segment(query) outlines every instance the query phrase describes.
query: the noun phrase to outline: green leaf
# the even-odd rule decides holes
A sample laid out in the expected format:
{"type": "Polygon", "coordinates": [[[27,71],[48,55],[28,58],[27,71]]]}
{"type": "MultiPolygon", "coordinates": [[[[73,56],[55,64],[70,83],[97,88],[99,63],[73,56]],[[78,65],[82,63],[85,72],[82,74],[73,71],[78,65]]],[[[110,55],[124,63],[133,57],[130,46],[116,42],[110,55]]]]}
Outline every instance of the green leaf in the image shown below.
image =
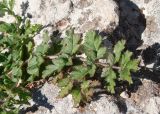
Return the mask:
{"type": "Polygon", "coordinates": [[[68,78],[63,78],[65,79],[60,79],[62,80],[58,81],[58,85],[59,87],[63,87],[67,86],[70,82],[71,80],[68,78]]]}
{"type": "Polygon", "coordinates": [[[105,47],[102,47],[98,50],[97,55],[97,59],[103,58],[107,50],[105,47]]]}
{"type": "Polygon", "coordinates": [[[6,6],[8,6],[8,4],[7,0],[2,0],[2,3],[6,6]]]}
{"type": "Polygon", "coordinates": [[[33,43],[31,41],[27,44],[26,48],[27,47],[28,52],[31,52],[33,48],[33,43]]]}
{"type": "Polygon", "coordinates": [[[16,82],[21,78],[22,74],[22,69],[19,67],[13,67],[12,72],[13,77],[14,76],[12,79],[15,83],[16,82]]]}
{"type": "Polygon", "coordinates": [[[119,61],[121,56],[121,54],[123,50],[125,47],[124,48],[125,42],[125,40],[120,40],[122,41],[118,41],[116,45],[114,47],[115,61],[115,63],[119,61]]]}
{"type": "Polygon", "coordinates": [[[0,32],[12,33],[16,31],[16,28],[15,24],[10,23],[12,24],[4,22],[0,22],[0,32]]]}
{"type": "Polygon", "coordinates": [[[66,66],[70,66],[73,65],[72,57],[71,56],[66,54],[62,54],[61,56],[60,54],[60,58],[64,58],[65,62],[66,62],[66,66]]]}
{"type": "Polygon", "coordinates": [[[88,68],[87,68],[83,66],[76,66],[75,68],[74,66],[74,71],[72,71],[70,75],[72,79],[76,80],[80,80],[84,78],[88,73],[88,68]]]}
{"type": "Polygon", "coordinates": [[[134,59],[136,60],[131,60],[127,63],[126,67],[131,70],[135,72],[139,69],[138,68],[139,60],[138,60],[134,59]]]}
{"type": "Polygon", "coordinates": [[[81,88],[82,94],[84,94],[85,95],[88,91],[90,84],[90,82],[88,81],[83,81],[82,85],[81,83],[81,88]]]}
{"type": "Polygon", "coordinates": [[[71,55],[75,54],[79,48],[79,44],[80,38],[76,35],[74,34],[74,30],[73,29],[69,31],[67,31],[67,36],[68,37],[64,38],[63,43],[62,53],[65,53],[71,55]]]}
{"type": "Polygon", "coordinates": [[[35,76],[39,76],[39,70],[40,66],[44,61],[42,57],[40,56],[31,56],[29,59],[28,63],[27,72],[31,75],[35,76]]]}
{"type": "Polygon", "coordinates": [[[50,37],[48,31],[44,31],[43,34],[43,40],[42,44],[48,44],[48,43],[50,39],[50,37]]]}
{"type": "Polygon", "coordinates": [[[67,62],[69,62],[64,58],[58,58],[54,60],[53,59],[53,63],[57,69],[55,69],[59,72],[65,67],[67,62]]]}
{"type": "MultiPolygon", "coordinates": [[[[96,38],[96,33],[93,31],[89,31],[91,32],[87,32],[86,35],[85,40],[83,45],[83,49],[85,53],[89,60],[90,59],[92,61],[94,61],[95,60],[97,55],[96,50],[97,47],[98,49],[98,43],[97,45],[96,44],[95,42],[94,44],[94,42],[96,38]],[[95,45],[97,46],[95,47],[95,46],[95,45]]],[[[100,38],[97,38],[96,42],[99,42],[97,41],[101,42],[98,40],[100,38]]]]}
{"type": "Polygon", "coordinates": [[[42,25],[38,24],[34,24],[36,25],[32,25],[28,28],[26,28],[25,33],[26,37],[28,35],[33,35],[34,37],[34,34],[38,32],[42,27],[42,25]]]}
{"type": "Polygon", "coordinates": [[[61,88],[61,90],[59,94],[60,97],[64,97],[69,94],[69,93],[71,90],[73,86],[73,83],[71,82],[66,86],[61,88]]]}
{"type": "Polygon", "coordinates": [[[130,52],[127,50],[122,56],[120,63],[120,66],[123,68],[125,68],[128,62],[131,61],[132,52],[130,52]]]}
{"type": "Polygon", "coordinates": [[[102,41],[102,40],[101,36],[96,34],[94,40],[94,46],[96,51],[98,51],[101,45],[102,41]]]}
{"type": "Polygon", "coordinates": [[[95,75],[96,69],[96,65],[92,64],[91,67],[92,68],[88,70],[90,71],[88,72],[91,78],[92,77],[95,75]]]}
{"type": "Polygon", "coordinates": [[[108,53],[107,59],[107,63],[109,63],[111,65],[115,64],[114,63],[114,55],[112,53],[108,53]]]}
{"type": "Polygon", "coordinates": [[[13,9],[15,3],[15,0],[9,0],[9,4],[10,10],[14,10],[13,9]]]}
{"type": "Polygon", "coordinates": [[[83,50],[85,53],[88,59],[93,62],[94,61],[97,59],[101,58],[105,55],[106,51],[106,48],[101,46],[102,40],[101,36],[97,34],[95,33],[97,32],[91,31],[89,32],[87,32],[85,38],[83,45],[83,50]]]}
{"type": "Polygon", "coordinates": [[[71,65],[67,63],[70,63],[68,59],[69,58],[67,58],[60,57],[52,61],[53,63],[53,65],[49,65],[45,68],[47,69],[43,71],[42,76],[44,78],[50,75],[55,72],[59,72],[66,66],[71,65]]]}
{"type": "Polygon", "coordinates": [[[0,16],[4,16],[7,9],[6,5],[1,1],[0,2],[0,16]]]}
{"type": "Polygon", "coordinates": [[[74,106],[79,106],[79,105],[81,101],[82,97],[80,89],[76,88],[77,89],[73,89],[71,93],[74,100],[74,106]]]}
{"type": "Polygon", "coordinates": [[[37,46],[35,52],[36,54],[45,55],[45,52],[46,54],[49,48],[49,45],[47,44],[41,44],[37,46]]]}
{"type": "Polygon", "coordinates": [[[116,85],[115,81],[116,77],[116,73],[114,72],[112,68],[104,68],[101,76],[104,77],[105,77],[105,81],[107,82],[107,90],[111,92],[111,93],[115,93],[115,89],[114,88],[116,85]]]}
{"type": "Polygon", "coordinates": [[[130,84],[133,83],[132,80],[130,72],[130,70],[126,68],[120,71],[119,72],[120,78],[121,80],[125,80],[129,82],[130,84]]]}
{"type": "Polygon", "coordinates": [[[57,70],[57,67],[54,65],[49,65],[45,67],[47,68],[42,72],[42,77],[45,78],[49,76],[51,76],[52,73],[57,70]]]}

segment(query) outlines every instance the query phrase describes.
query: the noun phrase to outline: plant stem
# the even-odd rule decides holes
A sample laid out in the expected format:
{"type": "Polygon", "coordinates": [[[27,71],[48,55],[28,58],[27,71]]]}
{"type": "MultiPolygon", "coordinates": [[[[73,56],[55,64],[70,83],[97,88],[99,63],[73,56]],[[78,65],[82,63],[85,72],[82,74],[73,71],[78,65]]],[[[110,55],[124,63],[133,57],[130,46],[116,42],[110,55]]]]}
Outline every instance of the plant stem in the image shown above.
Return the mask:
{"type": "MultiPolygon", "coordinates": [[[[110,65],[109,63],[105,63],[97,62],[94,64],[104,67],[110,67],[110,65]]],[[[75,56],[78,58],[83,62],[86,62],[87,61],[86,58],[79,56],[75,56]]],[[[59,57],[57,55],[53,56],[55,55],[51,56],[47,56],[46,58],[53,59],[57,59],[59,57]]],[[[113,69],[117,70],[121,70],[121,67],[115,66],[111,66],[113,69]]]]}
{"type": "MultiPolygon", "coordinates": [[[[99,65],[103,67],[110,67],[110,64],[108,63],[102,63],[98,62],[94,64],[99,65]]],[[[121,68],[117,66],[111,66],[112,68],[116,70],[120,70],[121,68]]]]}

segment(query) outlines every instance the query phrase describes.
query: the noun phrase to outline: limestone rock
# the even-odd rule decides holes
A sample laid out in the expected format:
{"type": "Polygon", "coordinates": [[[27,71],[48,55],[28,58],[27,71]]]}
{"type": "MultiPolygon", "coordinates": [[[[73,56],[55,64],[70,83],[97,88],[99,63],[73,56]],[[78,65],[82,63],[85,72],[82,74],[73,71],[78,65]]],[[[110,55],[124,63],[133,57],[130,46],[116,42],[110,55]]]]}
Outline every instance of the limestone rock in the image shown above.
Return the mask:
{"type": "Polygon", "coordinates": [[[112,0],[72,0],[74,8],[70,16],[69,15],[71,25],[73,25],[73,27],[77,28],[79,32],[84,32],[91,29],[94,29],[102,31],[105,30],[111,30],[113,31],[118,24],[119,19],[116,11],[117,7],[117,4],[112,0]]]}
{"type": "MultiPolygon", "coordinates": [[[[58,94],[60,90],[58,87],[52,84],[45,83],[45,85],[41,88],[33,93],[33,100],[32,104],[34,104],[38,106],[38,110],[32,112],[28,110],[27,114],[96,114],[118,114],[120,113],[118,108],[115,102],[105,95],[101,96],[100,97],[98,100],[93,101],[88,105],[87,105],[82,112],[79,108],[74,108],[73,103],[72,95],[68,95],[67,97],[63,98],[57,98],[58,94]]],[[[22,113],[24,113],[23,111],[22,113]]]]}
{"type": "MultiPolygon", "coordinates": [[[[59,30],[65,30],[69,27],[75,27],[78,33],[79,32],[86,32],[86,31],[91,29],[98,30],[112,30],[118,25],[119,17],[118,19],[118,14],[116,13],[117,5],[113,0],[33,0],[15,0],[15,4],[14,11],[19,15],[25,15],[29,17],[30,17],[32,23],[36,23],[44,25],[51,25],[55,28],[59,30]]],[[[8,21],[7,18],[6,21],[8,21]]]]}
{"type": "Polygon", "coordinates": [[[156,96],[158,97],[152,97],[148,99],[147,99],[141,104],[143,108],[144,111],[149,114],[159,114],[160,112],[160,97],[156,96]]]}

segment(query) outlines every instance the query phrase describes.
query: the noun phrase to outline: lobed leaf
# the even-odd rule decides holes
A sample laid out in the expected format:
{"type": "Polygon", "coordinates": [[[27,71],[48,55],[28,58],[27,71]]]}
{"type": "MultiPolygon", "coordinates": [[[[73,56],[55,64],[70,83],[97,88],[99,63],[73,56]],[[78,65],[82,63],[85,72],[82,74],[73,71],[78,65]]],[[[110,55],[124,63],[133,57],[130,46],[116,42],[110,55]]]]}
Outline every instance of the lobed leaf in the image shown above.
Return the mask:
{"type": "Polygon", "coordinates": [[[73,89],[71,92],[74,102],[75,107],[76,106],[79,106],[80,103],[82,98],[81,91],[80,89],[76,88],[77,89],[73,89]]]}
{"type": "Polygon", "coordinates": [[[12,33],[16,31],[16,27],[15,24],[11,23],[2,22],[1,20],[0,25],[0,32],[1,32],[5,33],[3,32],[8,33],[12,33]]]}
{"type": "Polygon", "coordinates": [[[71,82],[66,85],[68,86],[61,87],[61,90],[59,94],[60,97],[64,97],[69,94],[73,86],[73,83],[71,82]]]}
{"type": "Polygon", "coordinates": [[[47,68],[42,72],[42,77],[45,78],[49,76],[51,76],[51,74],[57,70],[57,67],[54,65],[49,65],[45,67],[47,68]]]}
{"type": "Polygon", "coordinates": [[[74,30],[73,29],[69,31],[67,31],[67,36],[63,41],[62,53],[65,53],[71,55],[75,54],[79,48],[79,44],[80,38],[78,37],[79,36],[74,34],[74,30]]]}
{"type": "Polygon", "coordinates": [[[131,69],[125,68],[123,70],[119,71],[119,75],[121,80],[125,80],[129,82],[130,84],[133,83],[132,80],[130,70],[131,69]]]}
{"type": "Polygon", "coordinates": [[[125,47],[124,48],[125,42],[125,40],[120,40],[122,41],[118,41],[116,45],[114,47],[114,51],[113,51],[115,55],[115,63],[119,61],[121,56],[121,54],[123,50],[125,47]]]}
{"type": "Polygon", "coordinates": [[[76,66],[75,68],[74,66],[74,70],[70,73],[71,78],[75,80],[80,80],[84,78],[88,73],[88,68],[83,66],[76,66]]]}
{"type": "Polygon", "coordinates": [[[100,59],[100,58],[104,57],[104,56],[106,52],[106,48],[101,46],[102,42],[102,39],[100,35],[96,34],[96,32],[92,31],[88,32],[87,31],[85,38],[83,46],[83,50],[89,60],[93,61],[92,62],[96,60],[96,59],[100,59]]]}
{"type": "Polygon", "coordinates": [[[15,3],[15,0],[9,0],[9,6],[10,10],[14,10],[13,9],[15,3]]]}
{"type": "Polygon", "coordinates": [[[107,84],[106,87],[107,85],[107,90],[112,93],[115,93],[115,91],[114,87],[116,86],[115,79],[117,78],[116,75],[116,74],[111,67],[109,68],[104,68],[101,76],[104,77],[107,84]]]}

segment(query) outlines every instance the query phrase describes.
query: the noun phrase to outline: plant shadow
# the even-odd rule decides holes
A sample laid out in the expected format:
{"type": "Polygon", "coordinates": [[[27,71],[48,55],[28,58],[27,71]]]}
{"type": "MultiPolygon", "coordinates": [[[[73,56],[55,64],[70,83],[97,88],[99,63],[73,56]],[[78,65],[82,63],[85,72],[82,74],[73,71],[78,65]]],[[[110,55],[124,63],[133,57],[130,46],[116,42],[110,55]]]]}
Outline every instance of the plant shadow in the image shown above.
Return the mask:
{"type": "MultiPolygon", "coordinates": [[[[142,11],[136,4],[129,0],[114,0],[117,4],[119,8],[118,10],[119,20],[119,24],[112,33],[101,32],[100,34],[101,36],[109,38],[105,41],[104,39],[104,45],[107,40],[111,41],[112,44],[116,44],[119,40],[124,39],[126,40],[126,49],[127,49],[133,52],[135,57],[139,56],[138,55],[137,48],[142,45],[143,42],[141,37],[146,27],[146,21],[145,16],[142,11]]],[[[119,94],[127,89],[130,91],[128,92],[136,92],[138,89],[142,84],[139,75],[143,75],[141,74],[138,75],[139,72],[143,71],[141,70],[136,73],[132,73],[133,83],[134,84],[130,85],[126,82],[118,82],[117,80],[117,87],[115,88],[116,92],[115,96],[116,100],[116,103],[121,113],[125,114],[127,111],[127,107],[125,101],[121,98],[120,98],[119,94]]],[[[96,93],[95,96],[96,99],[93,100],[97,100],[101,97],[97,97],[101,94],[104,94],[102,93],[96,93]]]]}
{"type": "Polygon", "coordinates": [[[22,109],[20,112],[20,114],[26,114],[28,112],[36,112],[38,109],[38,107],[41,107],[39,106],[44,107],[50,110],[51,111],[54,107],[52,104],[51,106],[49,102],[48,104],[48,99],[45,95],[41,93],[40,88],[39,88],[37,89],[32,90],[32,100],[33,100],[35,104],[33,106],[29,107],[25,108],[27,109],[22,109]]]}

